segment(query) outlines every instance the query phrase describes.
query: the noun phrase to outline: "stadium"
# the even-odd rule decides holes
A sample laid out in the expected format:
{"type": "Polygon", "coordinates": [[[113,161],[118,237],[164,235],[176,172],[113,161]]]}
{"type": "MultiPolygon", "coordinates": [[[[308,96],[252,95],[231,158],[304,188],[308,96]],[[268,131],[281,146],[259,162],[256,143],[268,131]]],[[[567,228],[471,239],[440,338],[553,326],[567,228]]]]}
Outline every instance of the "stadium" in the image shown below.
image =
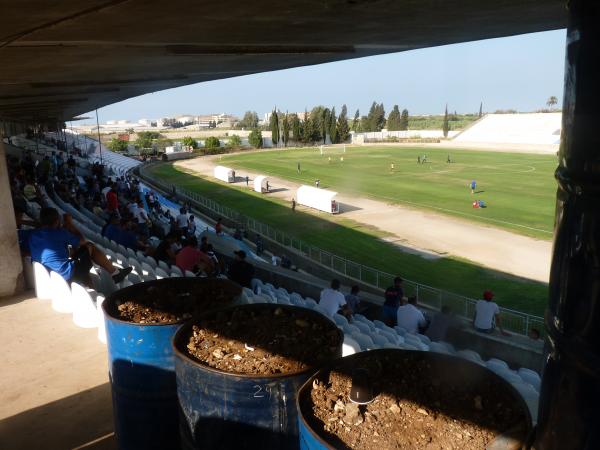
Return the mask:
{"type": "MultiPolygon", "coordinates": [[[[53,448],[144,449],[215,448],[596,448],[597,424],[598,230],[594,200],[598,182],[594,126],[598,43],[593,21],[600,11],[588,1],[571,2],[567,13],[552,0],[536,6],[516,0],[492,7],[458,2],[451,32],[435,28],[448,18],[430,6],[404,2],[428,31],[398,35],[388,17],[403,18],[402,10],[391,6],[387,13],[363,5],[339,7],[343,19],[370,18],[343,45],[320,48],[306,28],[275,46],[244,27],[236,36],[219,34],[220,44],[211,44],[185,31],[173,41],[184,8],[167,11],[155,1],[138,10],[126,1],[79,10],[70,2],[28,18],[31,28],[19,30],[17,18],[25,18],[24,6],[7,8],[15,23],[0,48],[14,64],[0,79],[0,182],[4,183],[2,231],[5,246],[0,314],[5,355],[0,430],[2,448],[53,448]],[[562,28],[568,25],[567,64],[563,111],[480,113],[449,133],[446,110],[443,128],[366,131],[356,128],[341,143],[324,124],[318,141],[289,138],[288,113],[280,123],[276,107],[262,132],[224,128],[224,138],[174,134],[161,158],[112,148],[115,138],[103,137],[96,110],[96,129],[65,125],[87,111],[148,92],[227,77],[437,45],[562,28]],[[135,11],[151,21],[164,17],[163,27],[123,30],[123,19],[135,11]],[[54,66],[47,53],[27,53],[59,42],[65,65],[54,66]],[[94,36],[89,17],[104,21],[108,29],[94,36]],[[102,33],[124,30],[114,47],[102,33]],[[33,74],[26,84],[17,81],[19,71],[33,74]],[[218,69],[196,55],[210,55],[218,69]],[[150,59],[159,42],[170,42],[150,59]]],[[[310,3],[293,19],[285,12],[272,21],[273,32],[319,16],[319,7],[310,3]]],[[[344,22],[330,18],[331,29],[319,29],[317,39],[335,35],[344,22]]],[[[306,111],[297,126],[307,130],[311,119],[306,111]]],[[[145,127],[122,133],[144,137],[145,127]]],[[[234,22],[242,25],[243,11],[234,12],[234,22]]],[[[159,138],[149,142],[156,153],[159,138]]]]}

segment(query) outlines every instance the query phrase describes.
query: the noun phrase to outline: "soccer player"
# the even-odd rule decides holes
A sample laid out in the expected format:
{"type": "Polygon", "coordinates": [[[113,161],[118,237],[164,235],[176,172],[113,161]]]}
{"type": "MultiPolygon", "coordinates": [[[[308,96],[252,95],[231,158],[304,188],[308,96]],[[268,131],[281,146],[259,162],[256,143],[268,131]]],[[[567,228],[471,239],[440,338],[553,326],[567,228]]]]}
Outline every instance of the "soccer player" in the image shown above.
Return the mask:
{"type": "Polygon", "coordinates": [[[394,163],[391,163],[390,166],[390,171],[393,172],[395,168],[395,167],[394,163]]]}
{"type": "Polygon", "coordinates": [[[476,180],[472,180],[470,184],[471,192],[471,194],[474,194],[475,190],[477,185],[476,180]]]}
{"type": "Polygon", "coordinates": [[[419,154],[417,160],[418,164],[421,164],[421,157],[419,154]]]}
{"type": "Polygon", "coordinates": [[[301,167],[299,161],[297,164],[297,173],[300,174],[301,172],[301,167]]]}

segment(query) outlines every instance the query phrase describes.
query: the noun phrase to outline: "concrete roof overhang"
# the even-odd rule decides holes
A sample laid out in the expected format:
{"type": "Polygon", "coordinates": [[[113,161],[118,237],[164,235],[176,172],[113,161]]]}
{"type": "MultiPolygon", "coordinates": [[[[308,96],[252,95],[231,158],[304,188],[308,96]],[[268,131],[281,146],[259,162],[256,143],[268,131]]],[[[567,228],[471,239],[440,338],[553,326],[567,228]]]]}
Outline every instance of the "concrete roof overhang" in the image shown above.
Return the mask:
{"type": "Polygon", "coordinates": [[[0,121],[41,121],[66,120],[99,107],[142,94],[199,82],[306,65],[468,41],[563,28],[567,17],[564,0],[305,0],[297,2],[278,2],[271,0],[205,2],[178,0],[163,1],[121,0],[58,1],[40,0],[0,0],[0,121]]]}

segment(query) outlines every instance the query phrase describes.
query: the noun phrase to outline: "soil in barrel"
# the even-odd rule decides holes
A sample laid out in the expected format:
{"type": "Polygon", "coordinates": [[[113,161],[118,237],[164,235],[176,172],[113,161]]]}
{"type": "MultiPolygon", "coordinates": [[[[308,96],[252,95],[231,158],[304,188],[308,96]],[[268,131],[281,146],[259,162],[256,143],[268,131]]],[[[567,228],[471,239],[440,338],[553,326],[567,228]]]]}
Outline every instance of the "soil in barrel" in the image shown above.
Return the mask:
{"type": "Polygon", "coordinates": [[[227,306],[241,293],[241,288],[233,283],[226,280],[207,280],[202,283],[185,282],[149,283],[141,283],[135,286],[140,289],[131,290],[116,302],[116,317],[122,320],[140,324],[174,324],[203,314],[210,310],[227,306]]]}
{"type": "Polygon", "coordinates": [[[507,430],[525,429],[526,415],[520,403],[515,401],[515,395],[508,387],[482,372],[483,368],[462,365],[454,367],[429,361],[419,353],[410,352],[414,357],[404,357],[409,352],[393,351],[384,356],[378,352],[367,352],[357,359],[352,359],[352,364],[344,363],[328,373],[327,379],[314,379],[310,394],[300,399],[308,424],[334,447],[371,450],[394,449],[457,449],[476,450],[484,449],[493,439],[507,430]],[[349,400],[353,370],[358,367],[367,369],[373,387],[374,401],[365,405],[359,405],[349,400]],[[474,378],[470,370],[477,370],[482,376],[474,378]],[[306,411],[312,411],[315,417],[306,417],[306,411]]]}
{"type": "Polygon", "coordinates": [[[271,305],[251,305],[224,310],[204,317],[197,323],[192,326],[186,352],[194,359],[206,366],[230,373],[263,376],[298,373],[319,366],[340,356],[340,348],[343,337],[335,325],[320,314],[302,308],[271,305]]]}

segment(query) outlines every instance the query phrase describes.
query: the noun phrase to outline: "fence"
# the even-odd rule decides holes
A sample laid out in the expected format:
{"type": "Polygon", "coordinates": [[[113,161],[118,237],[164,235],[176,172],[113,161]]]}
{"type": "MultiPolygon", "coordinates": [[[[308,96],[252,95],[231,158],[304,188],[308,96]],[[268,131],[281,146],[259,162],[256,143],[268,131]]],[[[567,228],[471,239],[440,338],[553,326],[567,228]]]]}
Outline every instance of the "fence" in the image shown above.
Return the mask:
{"type": "MultiPolygon", "coordinates": [[[[227,218],[243,225],[246,229],[259,234],[297,253],[334,271],[373,287],[384,289],[393,284],[393,279],[395,275],[351,261],[314,246],[250,217],[246,216],[235,210],[224,206],[206,197],[182,188],[162,182],[147,174],[144,166],[139,166],[140,176],[166,192],[177,194],[221,217],[227,218]]],[[[404,279],[403,287],[407,296],[417,296],[418,302],[439,311],[443,306],[449,306],[458,315],[470,320],[474,317],[476,300],[460,295],[404,279]]],[[[500,312],[503,328],[516,333],[527,335],[531,328],[535,328],[542,333],[544,328],[544,318],[501,307],[500,312]]]]}

